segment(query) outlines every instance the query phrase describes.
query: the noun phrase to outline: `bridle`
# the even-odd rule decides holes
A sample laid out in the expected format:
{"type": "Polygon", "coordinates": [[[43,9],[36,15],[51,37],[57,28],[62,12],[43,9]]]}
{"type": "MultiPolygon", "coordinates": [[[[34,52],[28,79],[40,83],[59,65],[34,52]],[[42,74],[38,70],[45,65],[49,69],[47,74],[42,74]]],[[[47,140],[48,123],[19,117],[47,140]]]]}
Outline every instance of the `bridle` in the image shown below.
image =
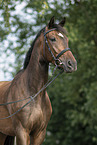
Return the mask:
{"type": "MultiPolygon", "coordinates": [[[[58,67],[59,65],[63,65],[62,61],[59,59],[64,53],[70,50],[70,48],[66,48],[59,53],[55,58],[55,56],[52,51],[50,47],[49,46],[48,41],[46,35],[50,32],[56,30],[56,28],[52,28],[54,29],[51,29],[46,32],[45,33],[45,28],[44,31],[44,41],[45,39],[44,44],[45,42],[47,46],[49,51],[50,52],[52,57],[55,62],[55,66],[58,67]]],[[[45,56],[45,44],[43,50],[45,56]]]]}
{"type": "MultiPolygon", "coordinates": [[[[2,104],[0,104],[0,106],[4,106],[15,103],[21,102],[27,100],[29,101],[26,102],[28,103],[25,103],[22,107],[12,114],[6,117],[2,118],[0,118],[0,120],[7,119],[15,115],[19,112],[25,107],[30,104],[30,102],[34,100],[38,95],[50,85],[58,76],[64,72],[63,68],[61,71],[62,72],[60,72],[53,78],[54,73],[56,69],[56,67],[57,69],[59,65],[63,65],[62,61],[58,58],[62,56],[60,55],[63,55],[65,52],[70,50],[70,48],[66,48],[63,50],[55,57],[50,47],[49,46],[48,41],[46,35],[47,34],[52,31],[56,30],[56,28],[55,28],[53,29],[52,29],[46,32],[44,30],[44,41],[45,39],[44,44],[45,42],[47,46],[49,51],[50,52],[52,57],[53,57],[53,59],[55,62],[55,66],[56,66],[53,72],[53,75],[52,76],[44,86],[34,95],[27,97],[23,99],[11,102],[7,102],[2,104]],[[27,99],[31,99],[29,100],[27,99]]],[[[45,52],[45,47],[43,48],[44,50],[45,52]]]]}

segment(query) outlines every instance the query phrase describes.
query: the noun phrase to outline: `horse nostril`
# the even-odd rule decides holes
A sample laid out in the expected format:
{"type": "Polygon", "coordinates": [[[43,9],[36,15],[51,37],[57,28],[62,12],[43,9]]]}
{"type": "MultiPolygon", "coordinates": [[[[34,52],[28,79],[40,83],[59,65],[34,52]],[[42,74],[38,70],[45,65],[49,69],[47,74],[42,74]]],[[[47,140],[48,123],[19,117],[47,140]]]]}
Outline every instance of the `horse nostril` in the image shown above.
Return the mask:
{"type": "Polygon", "coordinates": [[[72,66],[72,64],[70,60],[68,62],[68,66],[72,66]]]}
{"type": "Polygon", "coordinates": [[[67,67],[72,70],[73,70],[73,64],[71,60],[68,60],[67,65],[67,67]]]}
{"type": "Polygon", "coordinates": [[[70,72],[78,70],[77,69],[77,62],[69,59],[69,61],[68,59],[66,65],[67,63],[67,70],[70,72]]]}

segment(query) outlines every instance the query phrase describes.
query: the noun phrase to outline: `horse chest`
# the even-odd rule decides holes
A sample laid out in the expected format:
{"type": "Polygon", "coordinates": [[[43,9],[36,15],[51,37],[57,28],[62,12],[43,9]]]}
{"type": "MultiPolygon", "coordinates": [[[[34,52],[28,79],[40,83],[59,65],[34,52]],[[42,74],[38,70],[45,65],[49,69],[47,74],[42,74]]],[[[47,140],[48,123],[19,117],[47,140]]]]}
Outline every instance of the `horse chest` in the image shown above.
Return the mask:
{"type": "Polygon", "coordinates": [[[33,111],[32,109],[29,121],[33,123],[33,125],[38,123],[42,123],[40,122],[44,119],[43,114],[41,107],[35,107],[37,108],[33,108],[33,111]]]}
{"type": "Polygon", "coordinates": [[[34,106],[30,108],[29,107],[29,111],[25,110],[30,113],[24,115],[25,119],[24,118],[25,121],[23,123],[26,129],[27,128],[31,133],[31,131],[36,130],[41,128],[41,130],[46,127],[50,118],[51,114],[52,110],[51,112],[51,107],[47,105],[47,107],[44,107],[44,108],[39,105],[35,106],[34,106]]]}
{"type": "Polygon", "coordinates": [[[46,125],[48,121],[48,115],[50,118],[51,114],[50,111],[48,114],[48,111],[43,109],[40,108],[42,107],[37,107],[39,108],[33,109],[33,111],[32,111],[29,119],[29,123],[32,127],[33,128],[37,127],[35,128],[37,128],[43,125],[46,126],[46,125]]]}
{"type": "Polygon", "coordinates": [[[45,99],[42,100],[40,95],[40,100],[39,98],[36,100],[30,103],[29,105],[22,109],[20,113],[18,114],[17,114],[20,121],[21,119],[21,123],[23,127],[27,130],[28,130],[29,133],[33,131],[34,130],[40,129],[41,127],[41,131],[44,127],[45,129],[47,125],[51,115],[52,111],[52,109],[50,101],[48,96],[46,92],[46,95],[42,97],[45,99]]]}

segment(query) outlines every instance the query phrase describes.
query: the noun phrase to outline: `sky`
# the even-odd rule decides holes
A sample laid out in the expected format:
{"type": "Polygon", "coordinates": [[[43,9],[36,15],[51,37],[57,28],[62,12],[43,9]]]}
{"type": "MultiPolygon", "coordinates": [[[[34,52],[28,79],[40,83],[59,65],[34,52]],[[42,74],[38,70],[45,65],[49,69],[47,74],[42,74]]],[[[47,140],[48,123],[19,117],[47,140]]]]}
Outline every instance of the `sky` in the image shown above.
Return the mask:
{"type": "MultiPolygon", "coordinates": [[[[3,43],[0,44],[0,54],[1,52],[0,57],[0,81],[8,81],[13,79],[10,72],[9,74],[8,71],[11,72],[12,72],[12,66],[11,68],[9,64],[12,64],[14,68],[15,64],[15,57],[10,50],[8,50],[7,49],[8,45],[9,47],[9,42],[12,42],[14,47],[13,48],[18,46],[17,41],[16,43],[17,38],[16,35],[11,33],[11,35],[10,33],[7,37],[7,40],[4,40],[3,43]],[[7,73],[3,73],[3,71],[1,70],[5,70],[6,72],[7,73]],[[4,53],[4,49],[5,51],[7,50],[7,51],[7,52],[4,53]]],[[[34,14],[32,18],[32,15],[30,15],[24,12],[23,9],[27,4],[26,2],[21,2],[20,4],[20,1],[18,1],[14,3],[16,3],[15,11],[11,13],[11,16],[14,16],[15,14],[19,16],[20,17],[22,21],[27,21],[29,23],[35,23],[35,20],[33,18],[35,18],[36,12],[33,12],[34,14]]],[[[29,49],[30,44],[32,40],[32,36],[31,38],[27,38],[27,46],[29,49]]],[[[32,14],[32,9],[28,9],[27,10],[30,14],[31,12],[32,14]]],[[[0,16],[0,21],[4,21],[1,15],[0,16]]],[[[17,28],[11,27],[11,29],[13,32],[15,28],[16,29],[17,28]]],[[[11,21],[13,21],[12,19],[11,17],[11,21]]],[[[34,36],[33,37],[34,39],[34,36]]]]}
{"type": "MultiPolygon", "coordinates": [[[[15,59],[14,54],[10,53],[9,49],[7,52],[7,55],[6,57],[6,53],[3,52],[4,49],[7,48],[8,44],[10,40],[14,42],[13,44],[16,45],[15,41],[17,38],[15,36],[13,37],[9,34],[7,38],[8,39],[2,42],[4,43],[0,44],[0,53],[1,51],[0,58],[0,81],[8,81],[13,79],[10,73],[7,72],[7,70],[11,72],[12,71],[12,67],[9,67],[9,64],[12,63],[14,64],[15,63],[15,59]],[[6,71],[5,75],[4,72],[1,70],[5,70],[6,71]]],[[[27,3],[23,2],[20,4],[19,2],[15,2],[17,3],[16,9],[13,14],[14,15],[15,14],[23,16],[22,17],[23,19],[24,14],[22,10],[26,4],[27,3]]],[[[0,17],[0,20],[2,20],[2,17],[0,17]]],[[[13,27],[12,29],[14,29],[13,27]]]]}

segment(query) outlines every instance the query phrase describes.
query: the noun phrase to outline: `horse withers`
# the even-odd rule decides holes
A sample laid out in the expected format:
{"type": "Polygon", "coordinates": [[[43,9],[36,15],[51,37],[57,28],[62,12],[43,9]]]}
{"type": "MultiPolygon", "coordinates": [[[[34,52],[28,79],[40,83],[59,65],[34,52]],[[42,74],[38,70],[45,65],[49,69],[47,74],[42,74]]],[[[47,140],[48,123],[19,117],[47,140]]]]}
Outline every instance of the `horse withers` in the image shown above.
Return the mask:
{"type": "Polygon", "coordinates": [[[26,55],[23,68],[15,77],[12,81],[0,82],[0,104],[3,104],[3,106],[0,106],[0,145],[13,145],[14,143],[14,138],[16,135],[16,139],[17,145],[41,145],[44,140],[46,131],[46,128],[49,120],[52,113],[52,109],[49,97],[44,86],[48,81],[48,69],[49,63],[51,63],[55,65],[55,67],[60,69],[65,72],[72,72],[77,70],[77,63],[73,55],[68,46],[68,39],[66,36],[66,31],[63,27],[65,23],[65,19],[62,20],[59,24],[55,24],[53,16],[47,26],[40,31],[35,39],[26,55]],[[11,103],[5,104],[8,102],[13,102],[11,103]]]}

